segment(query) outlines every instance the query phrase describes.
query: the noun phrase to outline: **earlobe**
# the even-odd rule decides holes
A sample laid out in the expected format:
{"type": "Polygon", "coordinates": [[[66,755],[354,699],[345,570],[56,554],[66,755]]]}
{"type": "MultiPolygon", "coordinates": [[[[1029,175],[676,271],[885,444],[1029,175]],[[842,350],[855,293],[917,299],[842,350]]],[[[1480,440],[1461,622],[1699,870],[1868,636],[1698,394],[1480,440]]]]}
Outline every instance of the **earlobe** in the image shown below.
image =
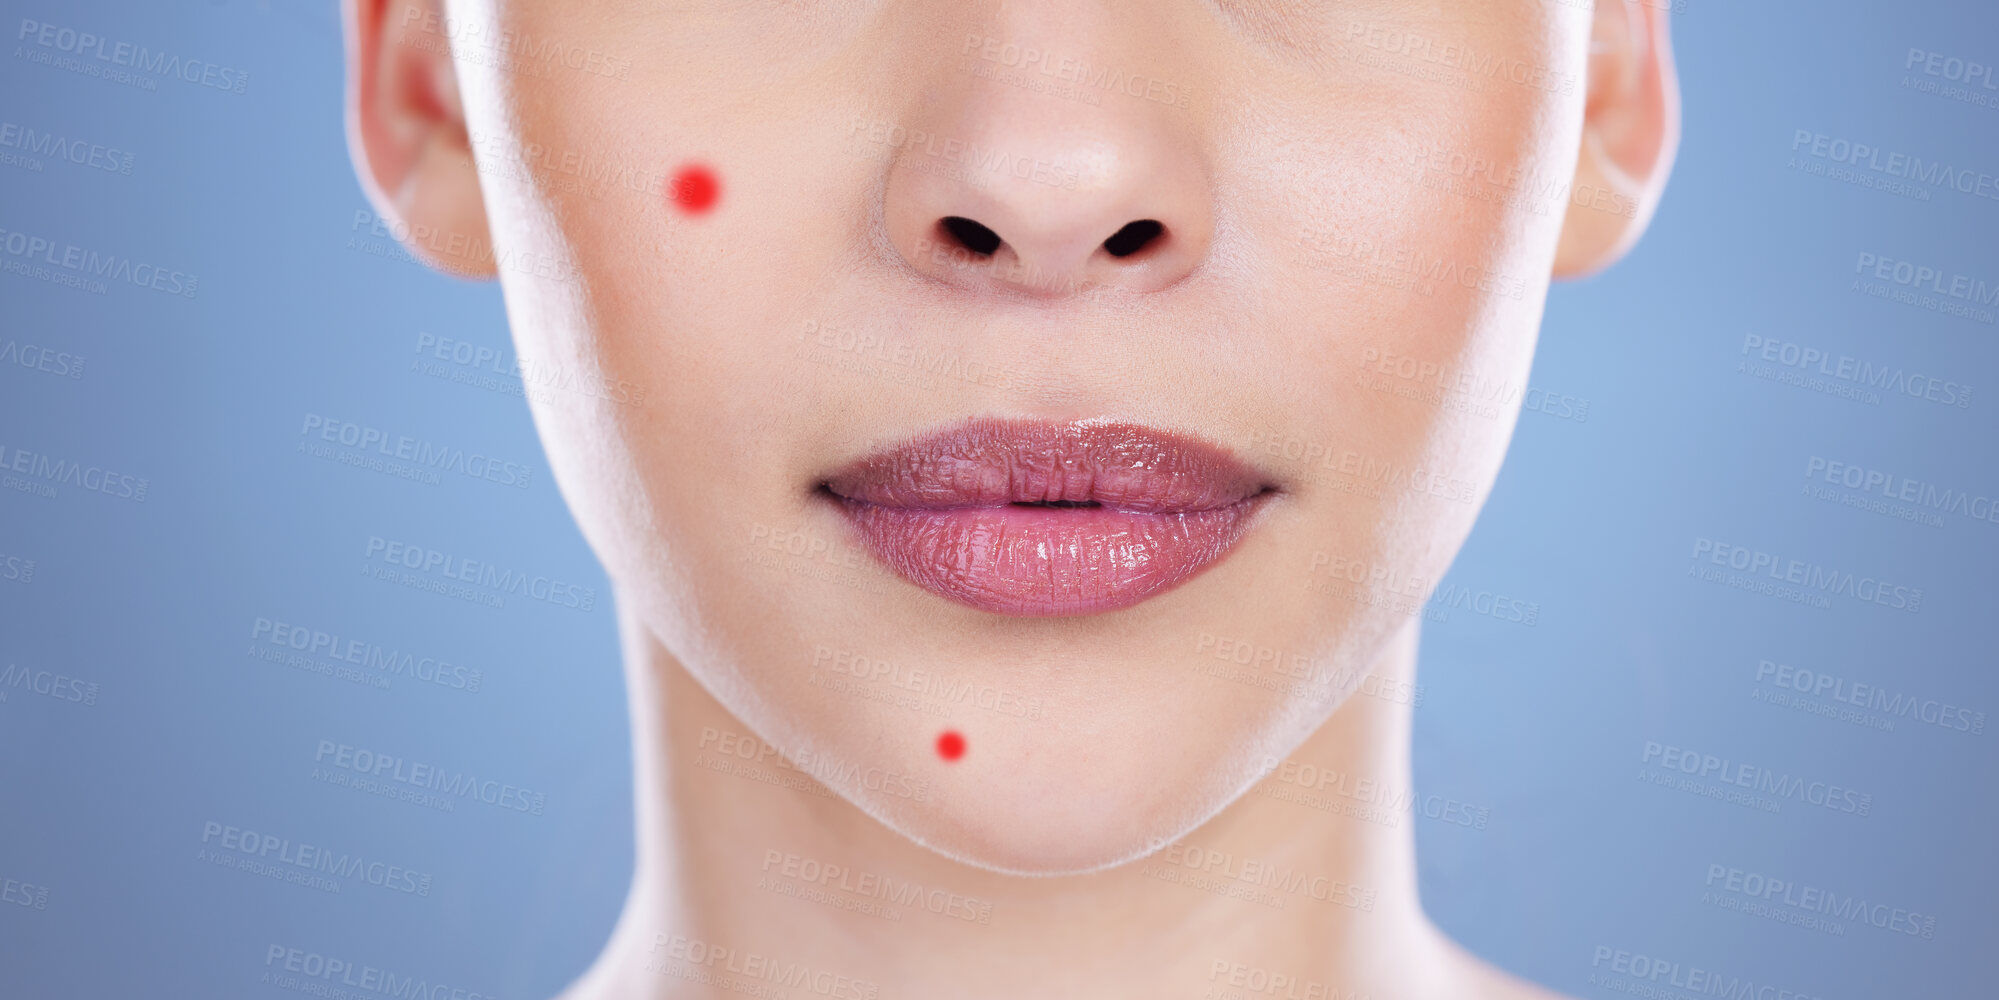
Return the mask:
{"type": "Polygon", "coordinates": [[[1680,128],[1680,101],[1663,0],[1596,0],[1581,145],[1573,185],[1552,273],[1559,279],[1590,275],[1617,262],[1644,231],[1663,192],[1677,151],[1680,128]]]}
{"type": "Polygon", "coordinates": [[[356,172],[377,212],[413,254],[439,270],[466,277],[492,277],[495,271],[483,201],[443,19],[436,0],[345,0],[348,84],[346,113],[349,148],[356,172]]]}

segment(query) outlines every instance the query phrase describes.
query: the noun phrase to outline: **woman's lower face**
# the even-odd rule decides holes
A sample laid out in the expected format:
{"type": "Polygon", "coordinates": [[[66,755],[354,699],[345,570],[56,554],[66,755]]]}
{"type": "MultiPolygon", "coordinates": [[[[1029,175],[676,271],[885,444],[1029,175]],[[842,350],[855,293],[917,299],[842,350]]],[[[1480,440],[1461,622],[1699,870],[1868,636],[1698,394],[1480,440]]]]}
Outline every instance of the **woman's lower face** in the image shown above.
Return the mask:
{"type": "Polygon", "coordinates": [[[1496,476],[1524,387],[1579,140],[1590,16],[1545,0],[1329,3],[670,3],[454,4],[451,17],[516,45],[512,59],[458,58],[461,86],[519,356],[554,387],[532,405],[563,491],[631,613],[747,727],[890,827],[966,862],[1022,873],[1082,871],[1133,858],[1218,812],[1358,688],[1387,637],[1421,614],[1496,476]]]}

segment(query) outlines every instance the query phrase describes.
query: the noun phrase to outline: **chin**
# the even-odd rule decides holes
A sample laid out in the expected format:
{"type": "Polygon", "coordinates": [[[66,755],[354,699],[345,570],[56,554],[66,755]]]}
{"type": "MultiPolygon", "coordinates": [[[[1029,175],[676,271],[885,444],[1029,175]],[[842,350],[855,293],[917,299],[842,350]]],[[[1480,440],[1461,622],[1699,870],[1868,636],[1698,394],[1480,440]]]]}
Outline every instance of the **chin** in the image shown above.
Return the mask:
{"type": "Polygon", "coordinates": [[[1235,799],[1220,781],[1191,788],[1163,786],[1150,767],[1132,767],[1129,781],[1082,781],[1074,771],[1063,768],[1018,768],[1004,780],[919,808],[889,806],[876,816],[901,835],[961,864],[1006,874],[1028,876],[1084,875],[1131,862],[1181,838],[1235,799]]]}
{"type": "MultiPolygon", "coordinates": [[[[1263,763],[1286,753],[1324,719],[1336,702],[1318,702],[1315,712],[1264,700],[1252,688],[1222,693],[1202,683],[1192,661],[1103,662],[1077,664],[1067,679],[1084,689],[1056,699],[1054,687],[1016,678],[1004,681],[1050,709],[1042,720],[971,718],[919,722],[926,734],[947,728],[964,738],[964,754],[955,760],[903,750],[913,717],[889,710],[878,716],[794,716],[775,727],[803,734],[793,746],[815,746],[805,760],[852,760],[857,766],[814,768],[846,800],[900,836],[971,867],[1024,876],[1066,876],[1127,864],[1191,833],[1254,786],[1263,763]],[[915,783],[880,780],[882,776],[910,776],[915,783]]],[[[959,670],[962,676],[989,676],[1006,663],[990,662],[959,670]]]]}

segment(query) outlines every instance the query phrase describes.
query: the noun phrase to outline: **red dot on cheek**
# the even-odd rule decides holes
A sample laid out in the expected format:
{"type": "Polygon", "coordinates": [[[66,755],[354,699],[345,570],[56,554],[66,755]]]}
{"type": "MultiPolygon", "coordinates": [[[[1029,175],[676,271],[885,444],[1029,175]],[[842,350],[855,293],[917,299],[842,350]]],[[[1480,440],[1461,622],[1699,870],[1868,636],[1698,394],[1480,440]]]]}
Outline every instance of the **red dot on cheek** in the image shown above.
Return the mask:
{"type": "Polygon", "coordinates": [[[668,199],[685,214],[695,215],[704,214],[714,206],[719,197],[719,182],[712,170],[700,165],[689,165],[683,167],[672,176],[667,189],[668,199]]]}
{"type": "Polygon", "coordinates": [[[936,742],[936,749],[939,756],[946,761],[955,761],[962,757],[966,749],[966,742],[964,737],[956,731],[948,730],[939,735],[936,742]]]}

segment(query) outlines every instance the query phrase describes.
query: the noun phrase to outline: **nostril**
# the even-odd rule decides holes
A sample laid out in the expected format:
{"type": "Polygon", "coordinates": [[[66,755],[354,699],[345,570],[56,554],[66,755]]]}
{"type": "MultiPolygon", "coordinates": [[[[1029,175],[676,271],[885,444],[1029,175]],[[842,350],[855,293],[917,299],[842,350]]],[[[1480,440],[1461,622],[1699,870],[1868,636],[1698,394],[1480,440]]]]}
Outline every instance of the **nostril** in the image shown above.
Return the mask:
{"type": "Polygon", "coordinates": [[[989,228],[973,220],[961,217],[952,216],[940,219],[940,227],[955,241],[974,253],[983,256],[992,255],[1001,243],[1001,237],[989,228]]]}
{"type": "Polygon", "coordinates": [[[1164,226],[1157,221],[1148,219],[1133,222],[1126,225],[1104,242],[1103,246],[1112,256],[1122,258],[1131,256],[1146,248],[1163,234],[1164,226]]]}

